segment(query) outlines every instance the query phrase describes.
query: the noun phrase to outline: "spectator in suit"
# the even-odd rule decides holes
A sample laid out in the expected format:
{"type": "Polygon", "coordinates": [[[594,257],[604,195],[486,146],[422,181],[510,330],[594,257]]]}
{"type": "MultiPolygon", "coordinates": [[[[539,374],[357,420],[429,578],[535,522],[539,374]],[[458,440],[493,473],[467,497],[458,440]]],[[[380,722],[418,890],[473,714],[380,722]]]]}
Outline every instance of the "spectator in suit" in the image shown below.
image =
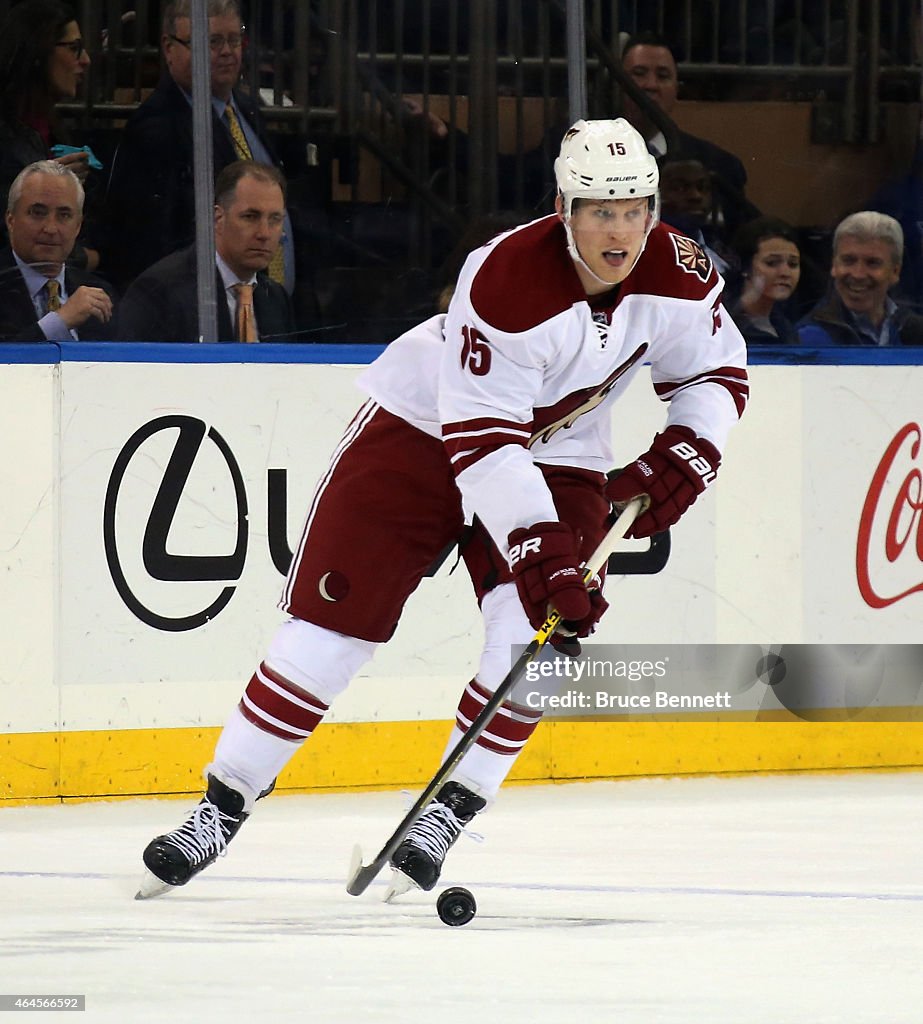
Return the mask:
{"type": "MultiPolygon", "coordinates": [[[[760,211],[745,197],[747,176],[741,159],[709,141],[677,129],[677,155],[681,154],[687,159],[698,160],[711,174],[717,213],[731,236],[741,224],[758,216],[760,211]]],[[[676,62],[672,51],[664,38],[653,33],[645,32],[627,39],[622,54],[622,68],[640,90],[667,116],[671,116],[678,98],[678,75],[676,62]]],[[[659,160],[667,155],[667,142],[662,131],[631,97],[625,95],[623,105],[623,115],[644,137],[650,150],[659,160]]]]}
{"type": "MultiPolygon", "coordinates": [[[[58,122],[56,107],[59,102],[75,100],[90,61],[73,7],[58,0],[25,0],[12,8],[0,25],[0,205],[5,209],[11,183],[25,166],[50,158],[53,144],[68,142],[58,122]]],[[[57,161],[73,171],[84,184],[90,173],[87,153],[82,151],[58,156],[57,161]]],[[[98,263],[98,252],[78,244],[69,259],[72,264],[93,270],[98,263]]]]}
{"type": "Polygon", "coordinates": [[[218,339],[201,339],[198,330],[196,254],[194,245],[172,254],[153,265],[136,279],[121,300],[118,323],[119,337],[126,341],[174,342],[221,341],[291,341],[294,335],[291,301],[283,287],[269,277],[267,270],[281,242],[285,208],[285,180],[276,168],[251,161],[236,161],[223,170],[216,183],[215,228],[218,339]]]}
{"type": "MultiPolygon", "coordinates": [[[[163,21],[162,49],[167,70],[153,93],[143,102],[127,122],[117,151],[106,200],[105,268],[122,290],[142,271],[161,258],[193,242],[195,221],[193,120],[191,103],[192,73],[190,0],[177,0],[167,6],[163,21]]],[[[213,122],[213,174],[239,159],[253,159],[261,163],[278,165],[271,142],[267,139],[256,104],[236,88],[241,72],[244,29],[236,0],[208,0],[208,12],[213,122]]],[[[292,292],[295,272],[291,224],[286,212],[282,245],[271,269],[272,277],[292,292]]]]}
{"type": "Polygon", "coordinates": [[[82,222],[84,191],[77,175],[57,161],[44,160],[29,164],[12,182],[8,197],[6,224],[10,244],[0,251],[0,341],[43,341],[110,340],[113,297],[107,284],[88,272],[65,265],[75,244],[82,222]]]}
{"type": "Polygon", "coordinates": [[[802,262],[798,239],[794,228],[777,218],[761,217],[745,225],[736,233],[735,244],[741,267],[742,286],[738,298],[729,305],[729,311],[748,344],[799,344],[798,337],[790,311],[790,304],[800,281],[802,262]]]}
{"type": "Polygon", "coordinates": [[[816,347],[860,345],[890,346],[923,344],[923,316],[897,304],[889,294],[900,278],[904,241],[901,226],[894,218],[876,211],[859,211],[842,220],[834,232],[830,288],[827,295],[797,326],[801,345],[816,347]]]}

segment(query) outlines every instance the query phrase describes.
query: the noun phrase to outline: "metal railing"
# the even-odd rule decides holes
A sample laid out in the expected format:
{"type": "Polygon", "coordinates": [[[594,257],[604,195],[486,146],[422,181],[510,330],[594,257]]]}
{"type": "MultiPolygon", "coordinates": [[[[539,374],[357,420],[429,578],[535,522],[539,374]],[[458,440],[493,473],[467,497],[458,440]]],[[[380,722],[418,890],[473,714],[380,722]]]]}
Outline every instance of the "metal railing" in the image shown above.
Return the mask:
{"type": "MultiPolygon", "coordinates": [[[[275,0],[241,0],[248,36],[245,82],[251,93],[260,92],[274,130],[348,146],[349,140],[373,150],[407,186],[408,175],[424,194],[433,172],[426,147],[402,168],[380,150],[404,154],[409,126],[400,101],[405,94],[417,94],[427,115],[432,95],[441,97],[451,127],[460,106],[466,107],[472,161],[484,169],[493,166],[499,144],[518,152],[526,143],[524,104],[542,104],[542,128],[555,124],[568,91],[564,0],[275,0]],[[515,106],[515,116],[498,133],[497,96],[515,106]]],[[[829,103],[838,142],[873,143],[879,139],[881,98],[920,99],[920,0],[646,0],[585,0],[589,113],[609,116],[618,109],[624,83],[614,71],[622,41],[639,30],[657,31],[667,39],[676,54],[685,99],[812,99],[829,103]]],[[[156,83],[159,70],[159,4],[154,0],[120,3],[77,0],[75,6],[92,60],[84,96],[61,109],[73,122],[102,129],[119,124],[156,83]]],[[[498,200],[496,180],[488,172],[468,183],[472,209],[487,210],[498,200]]],[[[446,193],[453,206],[459,192],[449,184],[446,193]]],[[[1,18],[15,0],[0,0],[1,18]]]]}
{"type": "MultiPolygon", "coordinates": [[[[244,86],[263,100],[266,119],[279,137],[288,137],[302,153],[341,236],[332,258],[350,264],[436,270],[468,224],[500,208],[547,211],[551,192],[536,204],[535,174],[550,176],[552,159],[569,107],[565,0],[241,0],[247,31],[244,86]],[[434,128],[437,113],[446,128],[441,135],[434,128]]],[[[674,125],[620,72],[619,55],[626,37],[640,31],[660,32],[676,54],[683,98],[706,100],[809,100],[819,107],[827,141],[870,145],[880,140],[883,100],[920,101],[920,0],[598,0],[585,0],[587,109],[590,116],[615,116],[627,94],[644,107],[670,140],[674,125]]],[[[74,3],[92,60],[82,97],[60,109],[72,126],[106,137],[114,150],[120,125],[156,83],[160,72],[158,0],[78,0],[74,3]]],[[[0,18],[13,4],[0,0],[0,18]]]]}

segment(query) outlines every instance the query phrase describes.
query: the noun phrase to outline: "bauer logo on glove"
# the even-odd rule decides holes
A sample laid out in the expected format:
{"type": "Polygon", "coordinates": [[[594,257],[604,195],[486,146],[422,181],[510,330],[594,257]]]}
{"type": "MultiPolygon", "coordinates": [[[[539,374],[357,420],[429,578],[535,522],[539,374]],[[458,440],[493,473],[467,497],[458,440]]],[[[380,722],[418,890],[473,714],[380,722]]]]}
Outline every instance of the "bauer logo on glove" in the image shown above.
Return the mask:
{"type": "Polygon", "coordinates": [[[509,563],[511,568],[518,562],[531,554],[538,555],[541,548],[542,539],[539,537],[534,537],[517,544],[511,545],[509,549],[509,563]]]}
{"type": "Polygon", "coordinates": [[[650,449],[609,480],[606,487],[607,496],[614,507],[623,506],[633,498],[646,493],[650,499],[650,507],[635,520],[627,535],[634,538],[645,538],[673,526],[716,477],[722,456],[712,443],[698,435],[689,427],[674,424],[656,436],[650,449]]]}
{"type": "MultiPolygon", "coordinates": [[[[565,636],[586,637],[590,634],[608,606],[599,589],[599,580],[594,576],[595,586],[591,591],[584,582],[577,540],[570,526],[560,522],[543,522],[512,531],[508,539],[510,568],[513,573],[522,605],[531,625],[536,629],[540,629],[552,607],[559,612],[563,620],[558,632],[565,636]]],[[[567,653],[579,654],[579,645],[575,645],[567,653]]]]}
{"type": "Polygon", "coordinates": [[[687,460],[690,468],[700,475],[706,488],[717,477],[717,471],[707,459],[701,455],[698,450],[688,443],[684,441],[671,446],[670,450],[683,459],[687,460]]]}

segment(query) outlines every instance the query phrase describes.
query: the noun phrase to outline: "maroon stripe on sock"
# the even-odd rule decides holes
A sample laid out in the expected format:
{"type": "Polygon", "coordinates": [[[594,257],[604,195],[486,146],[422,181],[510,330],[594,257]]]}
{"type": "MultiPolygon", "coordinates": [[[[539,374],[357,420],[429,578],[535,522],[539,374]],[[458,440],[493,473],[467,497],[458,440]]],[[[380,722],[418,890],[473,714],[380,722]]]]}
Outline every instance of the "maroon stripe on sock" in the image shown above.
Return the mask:
{"type": "MultiPolygon", "coordinates": [[[[487,729],[476,742],[480,745],[495,752],[510,754],[517,753],[534,731],[542,716],[540,711],[504,702],[491,721],[487,729]],[[518,717],[512,717],[503,711],[514,713],[518,717]],[[522,716],[526,721],[518,720],[522,716]]],[[[492,694],[474,680],[465,689],[458,706],[457,725],[462,732],[467,732],[468,726],[463,719],[472,722],[482,710],[492,694]]]]}
{"type": "MultiPolygon", "coordinates": [[[[500,706],[512,710],[518,715],[538,721],[542,718],[543,712],[539,710],[527,706],[507,701],[500,706]]],[[[476,679],[472,679],[467,686],[486,704],[493,695],[493,691],[488,690],[476,679]]]]}
{"type": "Polygon", "coordinates": [[[259,719],[258,725],[266,731],[302,740],[315,729],[328,709],[327,705],[312,694],[299,688],[264,663],[258,671],[276,687],[271,687],[257,674],[253,675],[245,691],[246,701],[240,702],[246,707],[248,720],[259,719]],[[259,718],[263,712],[266,718],[259,718]]]}
{"type": "Polygon", "coordinates": [[[240,701],[238,705],[238,709],[243,716],[253,725],[262,731],[279,738],[293,742],[299,743],[303,742],[306,737],[289,733],[279,728],[262,718],[254,714],[244,702],[240,701]]]}

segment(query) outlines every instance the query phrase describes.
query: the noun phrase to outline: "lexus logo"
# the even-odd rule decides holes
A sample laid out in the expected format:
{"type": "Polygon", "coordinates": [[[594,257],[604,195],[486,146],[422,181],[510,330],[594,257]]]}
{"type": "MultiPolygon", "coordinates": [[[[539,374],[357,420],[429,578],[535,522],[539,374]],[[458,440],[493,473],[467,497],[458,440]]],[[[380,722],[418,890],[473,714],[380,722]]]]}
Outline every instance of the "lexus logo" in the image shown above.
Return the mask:
{"type": "Polygon", "coordinates": [[[229,602],[243,571],[248,548],[248,505],[242,474],[230,447],[218,431],[196,418],[184,415],[170,415],[151,420],[133,434],[119,453],[110,476],[105,499],[103,528],[106,557],[113,582],[124,603],[141,621],[160,630],[183,631],[197,628],[216,616],[229,602]],[[197,612],[173,617],[159,613],[139,599],[127,581],[116,528],[117,505],[128,469],[142,445],[159,432],[178,429],[178,435],[151,508],[143,534],[141,557],[144,569],[152,580],[179,582],[194,581],[224,583],[213,600],[197,612]],[[232,483],[236,504],[236,541],[233,551],[221,555],[173,554],[167,550],[167,542],[180,500],[205,439],[216,448],[226,467],[232,483]]]}
{"type": "MultiPolygon", "coordinates": [[[[177,632],[197,629],[216,617],[229,603],[242,576],[248,554],[249,509],[244,479],[233,452],[221,433],[198,418],[186,414],[154,418],[134,432],[117,455],[107,486],[103,516],[104,549],[110,575],[121,600],[138,619],[155,629],[177,632]],[[185,505],[203,508],[209,522],[233,522],[237,532],[232,551],[221,554],[176,554],[167,549],[172,528],[182,525],[183,514],[177,515],[185,494],[185,505]],[[139,596],[138,591],[152,592],[151,581],[179,584],[223,584],[201,609],[187,614],[167,614],[153,607],[159,598],[139,596]],[[149,467],[164,462],[141,447],[163,432],[178,432],[149,509],[138,504],[138,490],[148,486],[149,467]],[[200,490],[203,476],[213,484],[223,469],[231,485],[224,498],[215,495],[219,487],[211,487],[204,496],[200,490]],[[195,472],[197,462],[208,463],[209,473],[195,472]],[[118,520],[119,500],[130,507],[118,520]],[[142,533],[140,523],[146,513],[147,520],[142,533]]],[[[286,577],[293,557],[288,538],[288,476],[286,468],[266,469],[266,538],[268,558],[279,575],[286,577]]],[[[425,575],[434,575],[455,546],[450,543],[425,575]]],[[[188,602],[195,588],[186,586],[181,594],[170,593],[171,605],[182,599],[188,602]]],[[[203,531],[200,518],[194,536],[212,537],[212,530],[203,531]]]]}

